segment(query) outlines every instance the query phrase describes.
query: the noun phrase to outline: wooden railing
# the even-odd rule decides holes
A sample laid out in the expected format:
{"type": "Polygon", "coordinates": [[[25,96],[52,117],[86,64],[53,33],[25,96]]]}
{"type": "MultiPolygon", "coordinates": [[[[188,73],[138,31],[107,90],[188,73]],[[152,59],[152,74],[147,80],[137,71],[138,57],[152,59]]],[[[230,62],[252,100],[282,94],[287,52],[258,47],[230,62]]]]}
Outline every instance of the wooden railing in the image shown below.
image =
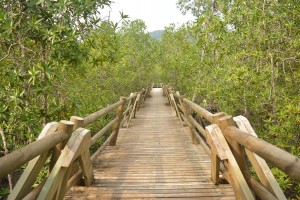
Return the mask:
{"type": "Polygon", "coordinates": [[[258,138],[255,132],[247,119],[242,116],[234,117],[220,113],[213,114],[203,108],[195,103],[180,95],[180,93],[167,86],[163,86],[164,93],[167,97],[169,102],[182,122],[190,127],[194,144],[201,143],[207,152],[211,157],[211,179],[216,184],[220,184],[220,174],[232,185],[237,199],[255,199],[257,195],[261,199],[287,199],[278,184],[267,164],[268,163],[278,168],[287,174],[293,179],[300,182],[300,162],[299,158],[265,141],[258,138]],[[254,178],[250,173],[248,164],[250,162],[258,177],[259,181],[254,178]],[[193,117],[193,112],[202,120],[206,120],[210,125],[204,125],[193,117]]]}
{"type": "Polygon", "coordinates": [[[51,122],[46,125],[36,141],[3,157],[0,158],[0,179],[27,163],[27,167],[14,188],[8,199],[63,199],[66,192],[70,189],[72,185],[78,184],[81,179],[86,186],[92,185],[93,177],[92,163],[96,158],[104,149],[108,145],[112,146],[116,144],[119,130],[124,124],[128,127],[132,118],[136,116],[136,112],[142,104],[143,104],[151,89],[150,87],[137,93],[133,93],[128,97],[121,97],[119,101],[83,118],[75,116],[71,117],[70,121],[63,120],[59,122],[51,122]],[[100,118],[114,111],[116,110],[115,118],[106,125],[98,132],[92,136],[90,131],[83,128],[96,121],[100,118]],[[97,142],[100,137],[112,130],[108,138],[94,154],[90,157],[90,147],[97,142]],[[42,183],[33,189],[33,186],[39,174],[45,165],[49,165],[49,174],[42,183]],[[49,158],[51,163],[48,164],[49,158]]]}

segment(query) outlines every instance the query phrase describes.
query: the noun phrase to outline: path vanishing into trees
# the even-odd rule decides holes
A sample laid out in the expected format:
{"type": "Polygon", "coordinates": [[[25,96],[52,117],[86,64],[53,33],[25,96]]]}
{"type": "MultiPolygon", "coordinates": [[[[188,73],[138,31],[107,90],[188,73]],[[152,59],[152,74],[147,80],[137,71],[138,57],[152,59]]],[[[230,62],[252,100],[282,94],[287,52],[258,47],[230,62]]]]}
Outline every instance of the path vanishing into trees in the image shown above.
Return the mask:
{"type": "Polygon", "coordinates": [[[65,199],[91,199],[150,198],[167,198],[222,199],[236,199],[232,187],[228,184],[215,185],[210,179],[211,160],[209,156],[201,145],[192,145],[190,129],[186,126],[184,127],[174,111],[169,105],[167,98],[163,96],[163,92],[161,88],[153,88],[150,96],[141,107],[136,116],[132,121],[129,128],[124,128],[120,129],[116,146],[109,146],[98,156],[93,165],[94,178],[95,178],[91,187],[83,187],[75,186],[67,194],[65,199]]]}

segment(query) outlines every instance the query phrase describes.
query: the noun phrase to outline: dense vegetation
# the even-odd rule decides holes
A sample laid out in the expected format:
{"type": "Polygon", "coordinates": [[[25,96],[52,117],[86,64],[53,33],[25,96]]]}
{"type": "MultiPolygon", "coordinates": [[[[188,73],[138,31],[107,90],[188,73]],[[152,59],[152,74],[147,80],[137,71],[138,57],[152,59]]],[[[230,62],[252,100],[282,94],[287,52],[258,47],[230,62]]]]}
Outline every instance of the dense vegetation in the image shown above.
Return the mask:
{"type": "MultiPolygon", "coordinates": [[[[0,6],[0,122],[1,136],[5,135],[8,150],[12,151],[35,140],[43,124],[68,118],[72,115],[84,116],[116,100],[122,95],[126,95],[148,85],[152,82],[161,82],[168,83],[208,109],[221,110],[230,114],[247,116],[253,124],[260,137],[300,157],[300,98],[300,65],[299,60],[300,36],[300,4],[295,0],[233,1],[179,0],[178,5],[183,12],[191,11],[195,16],[194,22],[179,28],[172,25],[166,28],[160,40],[153,39],[146,31],[146,26],[142,20],[129,21],[122,12],[118,24],[99,18],[100,9],[110,4],[111,0],[69,1],[54,1],[42,0],[20,1],[3,0],[0,6]]],[[[300,186],[288,178],[285,174],[274,168],[273,171],[287,195],[300,196],[300,186]]],[[[0,142],[0,154],[4,154],[3,142],[0,142]]]]}

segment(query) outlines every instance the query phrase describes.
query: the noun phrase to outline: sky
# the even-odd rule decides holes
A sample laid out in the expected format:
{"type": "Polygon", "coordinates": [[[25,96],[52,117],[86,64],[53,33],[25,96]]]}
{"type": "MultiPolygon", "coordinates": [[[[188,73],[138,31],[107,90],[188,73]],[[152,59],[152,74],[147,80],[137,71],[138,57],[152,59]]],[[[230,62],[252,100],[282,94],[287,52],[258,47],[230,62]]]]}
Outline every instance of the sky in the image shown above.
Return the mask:
{"type": "MultiPolygon", "coordinates": [[[[190,14],[185,15],[187,16],[182,15],[180,11],[176,5],[177,0],[112,0],[115,2],[111,4],[111,9],[110,18],[112,21],[117,22],[120,20],[120,16],[119,12],[122,12],[130,17],[130,20],[141,19],[146,23],[147,29],[150,32],[156,30],[163,30],[165,26],[167,26],[172,23],[176,24],[178,26],[190,20],[192,20],[195,18],[190,14]]],[[[102,17],[107,16],[109,9],[105,9],[103,12],[102,17]]]]}

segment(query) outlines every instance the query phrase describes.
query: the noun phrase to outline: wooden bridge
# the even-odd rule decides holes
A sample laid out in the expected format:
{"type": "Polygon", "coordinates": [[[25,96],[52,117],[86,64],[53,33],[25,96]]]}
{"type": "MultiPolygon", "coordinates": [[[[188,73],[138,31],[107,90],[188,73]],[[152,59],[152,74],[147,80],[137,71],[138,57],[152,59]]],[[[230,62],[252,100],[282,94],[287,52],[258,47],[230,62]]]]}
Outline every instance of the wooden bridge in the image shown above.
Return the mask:
{"type": "Polygon", "coordinates": [[[94,163],[94,181],[91,187],[87,188],[83,187],[75,187],[67,194],[66,199],[79,199],[86,198],[90,199],[115,198],[148,198],[181,197],[185,198],[190,197],[211,197],[211,198],[227,196],[233,198],[234,194],[232,189],[228,184],[218,186],[214,185],[210,179],[210,159],[201,145],[193,146],[192,141],[188,129],[182,126],[175,113],[168,104],[167,99],[163,97],[162,90],[155,88],[143,106],[139,111],[136,118],[132,121],[129,128],[124,128],[120,130],[116,146],[110,146],[98,156],[94,163]]]}
{"type": "Polygon", "coordinates": [[[70,121],[53,122],[46,125],[38,140],[25,147],[0,158],[0,178],[24,164],[29,162],[23,174],[8,199],[148,199],[172,198],[195,199],[286,199],[283,193],[267,165],[266,161],[279,168],[295,180],[300,181],[300,162],[298,158],[258,138],[247,119],[241,116],[233,118],[222,113],[213,114],[167,87],[161,88],[147,88],[137,93],[133,93],[128,97],[122,97],[120,101],[115,103],[84,118],[76,117],[71,117],[70,121]],[[116,109],[116,117],[99,131],[92,136],[89,130],[83,128],[116,109]],[[32,188],[37,176],[45,165],[49,165],[49,175],[37,187],[32,188]],[[107,133],[110,133],[106,140],[91,157],[89,148],[107,133]],[[251,164],[255,171],[258,179],[253,178],[253,174],[248,171],[251,164]],[[51,157],[50,164],[46,163],[51,157]],[[195,114],[199,117],[194,118],[195,114]]]}

